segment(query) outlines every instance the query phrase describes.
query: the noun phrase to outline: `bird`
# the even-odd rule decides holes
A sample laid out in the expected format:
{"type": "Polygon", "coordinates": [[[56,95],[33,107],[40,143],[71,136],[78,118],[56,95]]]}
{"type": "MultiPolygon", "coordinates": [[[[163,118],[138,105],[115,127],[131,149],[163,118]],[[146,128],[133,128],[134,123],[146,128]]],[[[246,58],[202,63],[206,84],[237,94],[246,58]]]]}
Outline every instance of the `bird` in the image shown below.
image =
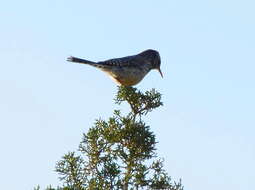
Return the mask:
{"type": "Polygon", "coordinates": [[[153,69],[158,70],[163,79],[163,75],[160,68],[161,62],[160,55],[158,51],[152,49],[148,49],[138,54],[119,58],[115,58],[103,61],[95,62],[71,56],[67,58],[67,61],[77,63],[86,64],[97,68],[101,70],[110,76],[117,84],[117,85],[124,86],[133,86],[137,84],[153,69]]]}

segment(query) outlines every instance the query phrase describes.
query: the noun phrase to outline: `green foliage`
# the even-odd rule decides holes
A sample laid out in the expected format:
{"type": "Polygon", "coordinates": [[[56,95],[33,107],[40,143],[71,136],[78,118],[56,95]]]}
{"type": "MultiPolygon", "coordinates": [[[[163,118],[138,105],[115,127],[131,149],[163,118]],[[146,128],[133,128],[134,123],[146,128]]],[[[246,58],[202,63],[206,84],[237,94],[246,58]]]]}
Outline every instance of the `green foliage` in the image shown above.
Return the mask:
{"type": "Polygon", "coordinates": [[[135,88],[131,87],[124,87],[120,86],[115,101],[118,104],[122,103],[123,101],[127,101],[129,104],[132,110],[132,111],[130,114],[134,117],[137,115],[142,116],[140,115],[145,115],[149,112],[158,107],[163,105],[163,103],[161,101],[161,94],[155,91],[155,89],[150,90],[152,91],[147,91],[144,93],[143,93],[139,91],[135,88]]]}
{"type": "Polygon", "coordinates": [[[74,152],[70,152],[63,156],[63,160],[60,160],[56,166],[56,170],[60,175],[60,180],[64,181],[67,186],[70,187],[75,187],[79,189],[82,189],[82,187],[84,176],[85,175],[83,166],[84,162],[82,158],[79,156],[75,156],[75,154],[74,152]]]}
{"type": "Polygon", "coordinates": [[[156,143],[155,135],[146,124],[142,121],[142,117],[156,108],[162,105],[161,98],[161,94],[153,90],[143,93],[132,87],[119,87],[115,101],[118,105],[125,101],[130,105],[131,111],[126,115],[122,115],[120,110],[114,110],[113,116],[106,121],[101,119],[95,121],[94,126],[90,128],[88,132],[84,134],[77,153],[70,152],[63,156],[61,160],[56,165],[56,170],[60,176],[59,180],[63,181],[63,187],[56,190],[107,190],[122,189],[126,190],[130,189],[157,189],[184,190],[181,181],[172,183],[171,179],[163,168],[163,161],[157,158],[156,149],[155,147],[156,143]]]}

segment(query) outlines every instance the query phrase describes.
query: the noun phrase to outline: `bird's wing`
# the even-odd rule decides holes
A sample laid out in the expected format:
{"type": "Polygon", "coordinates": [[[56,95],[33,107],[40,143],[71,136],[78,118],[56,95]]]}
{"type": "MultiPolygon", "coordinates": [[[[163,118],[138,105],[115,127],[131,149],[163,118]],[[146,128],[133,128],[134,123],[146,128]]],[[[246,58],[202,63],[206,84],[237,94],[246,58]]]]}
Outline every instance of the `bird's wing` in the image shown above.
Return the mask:
{"type": "Polygon", "coordinates": [[[67,61],[75,62],[80,63],[86,64],[105,70],[110,70],[114,67],[124,68],[125,67],[135,67],[139,68],[142,64],[144,61],[141,56],[137,55],[133,55],[135,56],[130,56],[119,58],[110,59],[105,61],[95,62],[90,61],[83,59],[82,59],[75,57],[68,57],[67,61]]]}
{"type": "Polygon", "coordinates": [[[136,56],[130,56],[119,58],[111,59],[104,61],[96,63],[106,67],[110,67],[114,66],[119,67],[136,67],[140,65],[143,61],[140,56],[134,55],[136,56]]]}

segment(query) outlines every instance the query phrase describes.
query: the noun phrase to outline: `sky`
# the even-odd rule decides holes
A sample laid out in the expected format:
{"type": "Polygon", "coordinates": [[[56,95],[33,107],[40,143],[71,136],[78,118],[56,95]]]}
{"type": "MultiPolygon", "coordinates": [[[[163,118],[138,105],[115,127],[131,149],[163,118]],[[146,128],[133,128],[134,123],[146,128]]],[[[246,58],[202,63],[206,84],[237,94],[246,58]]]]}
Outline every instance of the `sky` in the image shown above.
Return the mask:
{"type": "Polygon", "coordinates": [[[120,109],[127,111],[128,107],[115,105],[113,99],[117,90],[116,84],[103,73],[89,66],[69,63],[65,59],[71,55],[96,61],[136,54],[147,49],[154,49],[160,52],[162,62],[161,69],[164,75],[163,80],[157,71],[152,71],[136,87],[143,91],[154,88],[161,93],[164,106],[147,115],[145,119],[158,140],[157,149],[158,155],[165,159],[165,168],[174,181],[181,177],[185,190],[226,190],[246,190],[254,189],[255,183],[255,85],[254,67],[255,59],[255,2],[251,0],[196,0],[192,1],[162,0],[155,1],[149,0],[131,0],[123,2],[115,0],[101,1],[96,0],[92,1],[80,0],[75,1],[57,0],[32,1],[28,0],[20,1],[1,1],[0,12],[0,55],[1,59],[0,80],[0,169],[0,189],[17,190],[29,190],[38,185],[45,187],[50,184],[54,186],[60,185],[57,173],[54,172],[55,164],[66,153],[77,149],[83,133],[89,129],[97,118],[106,119],[112,115],[113,109],[120,109]]]}

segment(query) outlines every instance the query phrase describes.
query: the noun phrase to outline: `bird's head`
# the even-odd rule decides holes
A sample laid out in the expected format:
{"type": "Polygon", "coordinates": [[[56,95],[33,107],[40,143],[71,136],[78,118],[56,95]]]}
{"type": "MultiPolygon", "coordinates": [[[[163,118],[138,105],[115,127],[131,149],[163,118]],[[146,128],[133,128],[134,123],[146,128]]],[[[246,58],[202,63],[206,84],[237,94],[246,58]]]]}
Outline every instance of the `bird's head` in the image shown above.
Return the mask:
{"type": "Polygon", "coordinates": [[[160,56],[158,51],[150,49],[145,51],[141,53],[140,54],[140,55],[147,59],[149,64],[151,64],[151,68],[154,69],[158,70],[162,78],[163,78],[163,75],[160,68],[161,62],[160,56]]]}

